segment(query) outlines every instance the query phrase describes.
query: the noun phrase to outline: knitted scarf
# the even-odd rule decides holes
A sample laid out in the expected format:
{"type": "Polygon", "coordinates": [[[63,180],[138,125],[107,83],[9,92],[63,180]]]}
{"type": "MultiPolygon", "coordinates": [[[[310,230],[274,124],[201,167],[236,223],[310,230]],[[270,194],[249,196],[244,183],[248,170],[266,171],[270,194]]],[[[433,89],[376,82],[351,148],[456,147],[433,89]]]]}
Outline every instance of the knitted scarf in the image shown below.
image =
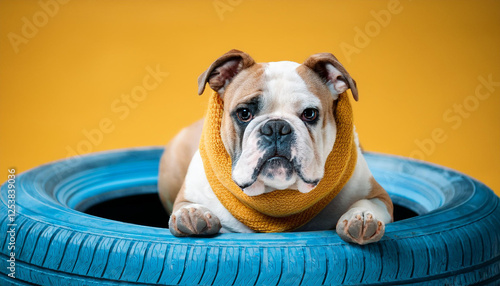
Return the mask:
{"type": "Polygon", "coordinates": [[[231,177],[232,164],[231,159],[224,146],[220,135],[220,131],[223,112],[223,101],[218,93],[213,93],[210,99],[206,118],[204,124],[199,149],[208,181],[212,189],[224,207],[237,219],[256,232],[279,232],[292,231],[307,223],[323,209],[341,190],[353,173],[357,158],[357,148],[354,141],[353,130],[353,119],[351,107],[347,93],[340,94],[334,112],[337,128],[336,140],[332,150],[326,161],[324,177],[320,181],[316,187],[307,193],[302,193],[297,190],[278,190],[256,196],[247,196],[231,177]]]}

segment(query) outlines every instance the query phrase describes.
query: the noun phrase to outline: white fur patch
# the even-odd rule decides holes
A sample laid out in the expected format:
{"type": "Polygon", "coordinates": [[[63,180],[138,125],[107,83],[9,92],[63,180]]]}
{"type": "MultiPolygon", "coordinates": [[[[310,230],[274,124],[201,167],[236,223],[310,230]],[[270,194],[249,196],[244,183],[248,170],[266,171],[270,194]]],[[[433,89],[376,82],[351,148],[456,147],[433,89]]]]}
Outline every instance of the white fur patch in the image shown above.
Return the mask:
{"type": "Polygon", "coordinates": [[[387,210],[386,206],[383,202],[376,198],[372,199],[366,199],[360,200],[353,204],[350,209],[360,209],[364,211],[368,211],[372,213],[378,220],[383,222],[386,224],[391,223],[392,219],[387,210]]]}
{"type": "Polygon", "coordinates": [[[205,206],[219,218],[222,226],[221,232],[231,232],[248,233],[253,231],[234,217],[221,203],[211,188],[205,174],[202,160],[198,149],[193,157],[188,170],[185,181],[185,188],[184,192],[185,200],[205,206]]]}

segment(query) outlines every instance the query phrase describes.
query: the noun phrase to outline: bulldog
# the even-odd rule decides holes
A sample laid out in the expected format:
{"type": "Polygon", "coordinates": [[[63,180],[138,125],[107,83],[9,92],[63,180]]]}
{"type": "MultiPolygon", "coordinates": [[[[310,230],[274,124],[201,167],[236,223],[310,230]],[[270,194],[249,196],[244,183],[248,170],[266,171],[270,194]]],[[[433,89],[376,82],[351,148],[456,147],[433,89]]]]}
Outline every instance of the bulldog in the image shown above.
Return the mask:
{"type": "Polygon", "coordinates": [[[313,54],[302,64],[287,61],[263,63],[257,63],[246,53],[236,50],[231,50],[216,60],[198,79],[198,94],[203,94],[207,82],[214,93],[210,106],[220,110],[182,130],[166,147],[160,162],[158,187],[161,201],[170,214],[169,229],[174,236],[206,236],[231,232],[246,233],[257,232],[335,230],[343,240],[361,245],[379,241],[384,234],[385,225],[393,221],[393,205],[387,193],[374,179],[363,156],[356,131],[351,122],[350,105],[347,90],[358,100],[357,84],[332,53],[313,54]]]}

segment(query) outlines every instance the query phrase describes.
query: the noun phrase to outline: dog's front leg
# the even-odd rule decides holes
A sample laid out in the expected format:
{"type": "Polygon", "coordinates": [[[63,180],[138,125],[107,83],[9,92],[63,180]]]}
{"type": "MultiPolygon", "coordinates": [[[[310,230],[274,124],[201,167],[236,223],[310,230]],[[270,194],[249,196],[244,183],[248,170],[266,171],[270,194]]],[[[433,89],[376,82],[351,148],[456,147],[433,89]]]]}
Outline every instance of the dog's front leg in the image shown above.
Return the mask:
{"type": "Polygon", "coordinates": [[[212,235],[218,233],[221,228],[221,224],[219,218],[215,215],[206,207],[200,204],[194,203],[186,200],[184,195],[186,187],[184,183],[178,195],[174,204],[174,208],[169,220],[169,229],[174,236],[203,236],[212,235]]]}
{"type": "Polygon", "coordinates": [[[372,178],[372,190],[369,196],[354,203],[348,210],[338,221],[336,228],[338,235],[345,241],[362,245],[379,241],[383,236],[385,232],[385,225],[393,221],[393,205],[386,191],[372,178]]]}

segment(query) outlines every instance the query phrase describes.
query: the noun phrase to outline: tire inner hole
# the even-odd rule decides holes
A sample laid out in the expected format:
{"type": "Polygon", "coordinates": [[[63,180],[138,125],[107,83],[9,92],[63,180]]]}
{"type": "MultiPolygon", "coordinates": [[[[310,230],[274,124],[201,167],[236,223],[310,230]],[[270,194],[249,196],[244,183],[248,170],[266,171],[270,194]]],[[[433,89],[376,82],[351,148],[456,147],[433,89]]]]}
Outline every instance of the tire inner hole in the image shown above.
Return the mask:
{"type": "MultiPolygon", "coordinates": [[[[130,195],[104,201],[91,206],[84,211],[84,213],[103,218],[117,221],[153,227],[168,228],[168,221],[169,217],[156,193],[151,193],[149,194],[130,195]]],[[[394,216],[395,222],[417,216],[417,213],[406,207],[396,204],[394,204],[394,216]]]]}

